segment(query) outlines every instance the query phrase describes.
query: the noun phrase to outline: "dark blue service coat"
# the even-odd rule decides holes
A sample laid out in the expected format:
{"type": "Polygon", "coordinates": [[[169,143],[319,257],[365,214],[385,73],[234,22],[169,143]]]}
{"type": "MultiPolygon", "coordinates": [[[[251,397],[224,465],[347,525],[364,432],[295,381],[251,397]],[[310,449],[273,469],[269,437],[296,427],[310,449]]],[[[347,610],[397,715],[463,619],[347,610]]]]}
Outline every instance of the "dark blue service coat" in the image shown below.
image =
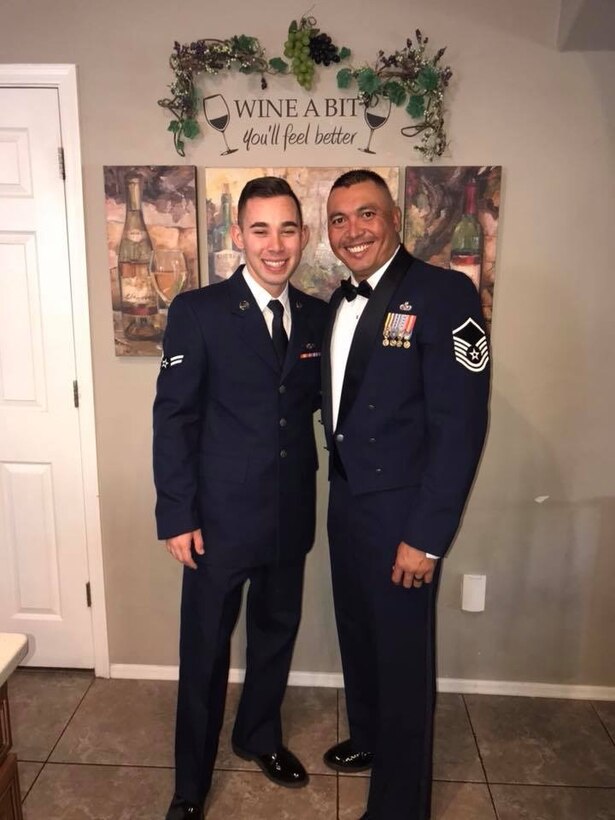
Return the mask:
{"type": "Polygon", "coordinates": [[[180,294],[171,304],[154,410],[154,473],[158,496],[156,510],[159,538],[164,539],[201,527],[206,547],[205,560],[212,563],[250,566],[277,558],[284,562],[298,561],[311,547],[314,535],[315,474],[317,459],[313,430],[313,412],[320,402],[320,352],[327,305],[289,286],[292,328],[284,367],[280,370],[265,321],[239,269],[226,282],[180,294]]]}
{"type": "MultiPolygon", "coordinates": [[[[413,500],[399,533],[399,539],[433,555],[444,556],[455,534],[481,453],[486,430],[489,387],[489,353],[476,288],[464,274],[431,266],[412,257],[402,246],[375,289],[359,321],[348,358],[335,434],[332,428],[329,345],[335,316],[343,295],[340,289],[332,296],[330,321],[323,347],[323,419],[329,449],[335,446],[346,471],[350,492],[355,495],[412,487],[413,500]],[[407,324],[413,325],[406,347],[401,339],[385,338],[385,326],[389,315],[403,317],[396,322],[401,334],[407,324]]],[[[395,333],[395,320],[389,323],[395,333]]]]}

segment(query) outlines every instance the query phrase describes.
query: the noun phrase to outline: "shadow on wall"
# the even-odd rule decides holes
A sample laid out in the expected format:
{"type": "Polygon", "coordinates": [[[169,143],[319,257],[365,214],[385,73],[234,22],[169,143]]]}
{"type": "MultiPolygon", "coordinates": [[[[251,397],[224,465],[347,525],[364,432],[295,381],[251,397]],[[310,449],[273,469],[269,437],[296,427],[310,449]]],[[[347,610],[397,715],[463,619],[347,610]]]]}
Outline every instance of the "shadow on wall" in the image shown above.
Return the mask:
{"type": "MultiPolygon", "coordinates": [[[[611,585],[615,570],[615,502],[610,498],[583,499],[574,497],[574,479],[566,471],[592,468],[583,463],[583,432],[589,399],[577,385],[585,383],[589,351],[582,324],[573,335],[563,330],[575,326],[574,302],[562,289],[556,294],[557,310],[539,327],[530,323],[505,331],[510,338],[519,340],[513,352],[502,347],[501,360],[495,343],[496,388],[491,397],[491,423],[487,449],[458,540],[447,561],[439,601],[439,676],[453,678],[615,686],[615,655],[606,649],[611,642],[606,624],[613,623],[615,608],[611,585]],[[460,610],[461,577],[465,573],[487,574],[487,601],[484,613],[465,613],[460,610]],[[537,423],[533,423],[524,407],[536,407],[537,423]],[[516,359],[514,372],[508,361],[513,354],[516,359]]],[[[534,298],[541,298],[536,289],[548,289],[549,276],[533,289],[534,298]]],[[[554,304],[552,295],[542,294],[542,305],[554,304]]]]}
{"type": "MultiPolygon", "coordinates": [[[[561,680],[569,678],[575,667],[573,641],[582,604],[575,575],[570,515],[555,461],[542,437],[502,394],[494,391],[491,398],[491,421],[488,447],[458,540],[447,562],[439,603],[440,676],[457,678],[508,680],[561,680]],[[464,572],[478,572],[487,574],[487,600],[485,613],[465,613],[460,610],[461,579],[464,572]],[[548,494],[549,498],[540,504],[535,499],[548,494]],[[552,649],[566,644],[567,652],[552,649]]],[[[498,381],[505,384],[512,395],[510,374],[503,374],[498,367],[498,381]]]]}

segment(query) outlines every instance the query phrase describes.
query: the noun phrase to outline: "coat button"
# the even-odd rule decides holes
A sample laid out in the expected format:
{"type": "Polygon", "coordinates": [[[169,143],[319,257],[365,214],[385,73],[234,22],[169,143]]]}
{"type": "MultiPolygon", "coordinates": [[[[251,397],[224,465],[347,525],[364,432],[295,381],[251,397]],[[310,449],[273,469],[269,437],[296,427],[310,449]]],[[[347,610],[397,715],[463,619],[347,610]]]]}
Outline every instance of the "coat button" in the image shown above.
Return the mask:
{"type": "Polygon", "coordinates": [[[376,443],[376,439],[374,437],[370,437],[368,441],[369,441],[370,444],[374,444],[376,443]]]}
{"type": "Polygon", "coordinates": [[[286,458],[288,454],[286,449],[282,449],[281,451],[280,449],[280,458],[286,458]]]}
{"type": "Polygon", "coordinates": [[[368,405],[368,410],[372,411],[375,410],[375,405],[371,404],[368,405]]]}
{"type": "Polygon", "coordinates": [[[280,418],[279,422],[279,426],[282,428],[286,427],[287,423],[287,420],[284,418],[280,418]]]}
{"type": "Polygon", "coordinates": [[[340,433],[337,433],[335,437],[337,442],[343,442],[344,440],[344,435],[340,433]]]}
{"type": "Polygon", "coordinates": [[[383,471],[382,468],[378,467],[375,471],[378,475],[382,474],[383,471]]]}
{"type": "Polygon", "coordinates": [[[286,391],[286,386],[284,385],[280,385],[278,389],[278,390],[280,394],[284,394],[286,391]]]}

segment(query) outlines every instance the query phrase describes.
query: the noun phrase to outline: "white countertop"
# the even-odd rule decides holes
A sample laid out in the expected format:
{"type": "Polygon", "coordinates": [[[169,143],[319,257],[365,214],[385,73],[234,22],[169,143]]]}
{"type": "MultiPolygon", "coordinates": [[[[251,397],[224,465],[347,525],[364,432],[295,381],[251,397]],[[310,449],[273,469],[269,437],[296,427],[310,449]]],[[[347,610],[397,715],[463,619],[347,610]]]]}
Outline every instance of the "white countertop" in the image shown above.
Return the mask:
{"type": "Polygon", "coordinates": [[[28,639],[26,635],[15,633],[0,633],[0,686],[2,686],[28,652],[28,639]]]}

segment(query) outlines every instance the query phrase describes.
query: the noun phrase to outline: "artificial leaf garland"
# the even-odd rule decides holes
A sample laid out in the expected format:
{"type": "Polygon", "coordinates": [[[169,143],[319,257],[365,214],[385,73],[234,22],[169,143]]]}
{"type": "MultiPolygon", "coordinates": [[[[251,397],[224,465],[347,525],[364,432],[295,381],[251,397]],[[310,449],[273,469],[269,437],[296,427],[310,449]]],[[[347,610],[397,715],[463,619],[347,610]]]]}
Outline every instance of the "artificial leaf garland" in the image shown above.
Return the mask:
{"type": "MultiPolygon", "coordinates": [[[[290,24],[284,50],[285,56],[291,60],[290,64],[280,57],[268,58],[258,39],[247,35],[235,35],[228,39],[202,39],[183,46],[176,41],[169,61],[175,77],[170,87],[171,97],[159,100],[158,104],[169,111],[173,117],[167,129],[172,132],[177,153],[185,157],[185,140],[194,138],[201,132],[197,120],[198,96],[195,79],[201,74],[217,74],[223,71],[238,71],[245,74],[260,73],[262,90],[267,88],[266,75],[293,73],[301,86],[310,91],[317,64],[327,66],[349,59],[351,52],[347,47],[337,48],[330,36],[317,29],[314,17],[302,17],[299,22],[293,20],[290,24]]],[[[444,124],[444,96],[453,73],[449,66],[440,65],[446,48],[441,48],[431,58],[426,53],[429,39],[416,29],[416,44],[408,37],[405,47],[389,55],[380,49],[375,66],[345,67],[337,72],[337,84],[340,89],[346,89],[356,82],[360,101],[367,107],[380,97],[388,98],[394,106],[405,106],[405,110],[415,122],[401,129],[403,136],[415,138],[420,135],[421,141],[415,148],[429,161],[442,154],[448,144],[444,124]]]]}

